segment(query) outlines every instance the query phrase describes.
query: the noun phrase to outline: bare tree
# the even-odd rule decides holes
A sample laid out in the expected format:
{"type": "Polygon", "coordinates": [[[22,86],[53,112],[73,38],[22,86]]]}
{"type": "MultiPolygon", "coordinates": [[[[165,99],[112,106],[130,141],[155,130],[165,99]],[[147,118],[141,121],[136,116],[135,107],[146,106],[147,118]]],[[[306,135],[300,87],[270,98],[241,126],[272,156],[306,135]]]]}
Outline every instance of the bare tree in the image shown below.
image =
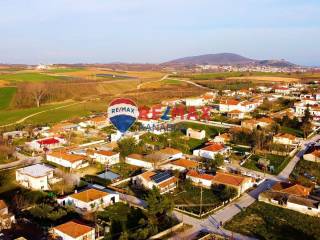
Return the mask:
{"type": "Polygon", "coordinates": [[[46,84],[47,83],[42,83],[38,82],[40,83],[28,83],[24,85],[24,89],[28,96],[29,94],[32,99],[33,99],[37,107],[41,107],[40,106],[48,93],[48,88],[46,84]]]}

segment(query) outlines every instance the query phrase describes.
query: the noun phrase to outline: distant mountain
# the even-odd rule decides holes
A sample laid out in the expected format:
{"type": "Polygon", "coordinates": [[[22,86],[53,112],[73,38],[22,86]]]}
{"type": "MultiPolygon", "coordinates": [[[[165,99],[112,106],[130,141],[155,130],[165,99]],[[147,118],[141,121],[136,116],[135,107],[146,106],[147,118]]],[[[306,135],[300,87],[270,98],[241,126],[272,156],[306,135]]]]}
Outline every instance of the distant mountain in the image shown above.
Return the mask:
{"type": "Polygon", "coordinates": [[[288,67],[295,66],[295,64],[293,64],[284,60],[259,60],[247,58],[243,56],[237,54],[231,53],[220,53],[216,54],[210,54],[195,56],[186,57],[177,59],[163,63],[162,65],[249,65],[247,64],[256,65],[261,65],[279,67],[288,67]]]}

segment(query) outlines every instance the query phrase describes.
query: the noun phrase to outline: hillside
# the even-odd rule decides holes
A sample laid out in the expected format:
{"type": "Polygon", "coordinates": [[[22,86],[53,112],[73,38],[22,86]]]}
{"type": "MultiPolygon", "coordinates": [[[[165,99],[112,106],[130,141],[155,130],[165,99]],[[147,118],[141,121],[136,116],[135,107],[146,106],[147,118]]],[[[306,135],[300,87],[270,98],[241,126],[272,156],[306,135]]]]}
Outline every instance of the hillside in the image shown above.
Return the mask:
{"type": "Polygon", "coordinates": [[[260,65],[278,67],[291,67],[296,65],[284,60],[261,60],[251,59],[237,54],[231,53],[219,53],[217,54],[210,54],[195,56],[186,57],[177,59],[163,63],[162,65],[170,66],[171,65],[249,65],[247,64],[254,65],[260,65]]]}

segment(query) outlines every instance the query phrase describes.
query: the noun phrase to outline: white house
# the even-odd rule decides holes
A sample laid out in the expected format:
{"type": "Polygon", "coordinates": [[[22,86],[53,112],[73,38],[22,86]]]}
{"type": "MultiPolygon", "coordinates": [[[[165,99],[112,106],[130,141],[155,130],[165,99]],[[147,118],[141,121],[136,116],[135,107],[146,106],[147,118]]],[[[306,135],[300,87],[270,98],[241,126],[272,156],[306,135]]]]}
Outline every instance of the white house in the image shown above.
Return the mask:
{"type": "Polygon", "coordinates": [[[291,91],[289,88],[285,87],[277,87],[274,89],[275,93],[277,93],[283,95],[288,95],[292,92],[291,91]]]}
{"type": "Polygon", "coordinates": [[[73,154],[69,153],[64,150],[60,150],[62,151],[56,151],[49,153],[46,155],[47,161],[52,162],[64,167],[73,169],[77,169],[82,168],[88,166],[88,164],[84,155],[77,154],[73,154]]]}
{"type": "Polygon", "coordinates": [[[203,98],[201,97],[195,97],[193,98],[187,98],[185,99],[186,105],[187,106],[193,106],[197,107],[200,106],[204,106],[205,104],[205,102],[203,98]]]}
{"type": "Polygon", "coordinates": [[[188,128],[186,132],[186,136],[188,136],[188,137],[200,140],[204,139],[206,137],[206,133],[205,130],[200,130],[189,128],[188,128]]]}
{"type": "Polygon", "coordinates": [[[317,162],[320,163],[320,150],[315,150],[311,152],[303,155],[303,159],[307,161],[317,162]]]}
{"type": "Polygon", "coordinates": [[[200,185],[204,187],[209,188],[212,186],[212,182],[214,178],[214,176],[209,174],[201,173],[198,172],[194,170],[191,170],[187,172],[186,178],[191,180],[195,185],[200,185]]]}
{"type": "Polygon", "coordinates": [[[95,229],[86,225],[74,221],[70,221],[55,227],[53,227],[52,231],[53,237],[64,240],[95,240],[95,229]]]}
{"type": "Polygon", "coordinates": [[[120,158],[120,154],[115,152],[103,150],[97,150],[99,151],[95,151],[92,157],[94,160],[94,161],[98,162],[102,164],[113,165],[119,163],[120,158]]]}
{"type": "Polygon", "coordinates": [[[140,167],[147,169],[152,169],[154,168],[154,164],[148,159],[146,159],[143,155],[139,154],[130,154],[125,158],[125,162],[128,164],[140,167]]]}
{"type": "Polygon", "coordinates": [[[240,102],[238,100],[232,99],[228,99],[224,100],[221,100],[219,104],[219,111],[222,112],[230,112],[236,110],[240,110],[239,107],[240,102]]]}
{"type": "Polygon", "coordinates": [[[294,145],[298,143],[298,138],[295,136],[291,134],[285,133],[279,133],[274,136],[273,137],[273,143],[279,144],[290,145],[294,145]]]}
{"type": "Polygon", "coordinates": [[[49,190],[50,188],[50,184],[49,186],[50,181],[54,179],[54,169],[45,165],[40,164],[37,164],[33,165],[16,170],[16,181],[21,185],[26,188],[36,190],[49,190]]]}
{"type": "Polygon", "coordinates": [[[229,153],[230,149],[230,147],[227,147],[220,143],[213,143],[203,148],[196,150],[193,151],[193,155],[198,156],[209,159],[211,159],[213,160],[217,154],[226,155],[229,153]]]}
{"type": "Polygon", "coordinates": [[[91,188],[81,192],[77,193],[75,193],[64,198],[57,199],[58,203],[62,205],[70,205],[75,207],[77,211],[81,213],[92,212],[97,210],[101,208],[104,208],[115,203],[119,201],[119,194],[113,193],[109,193],[91,188]]]}
{"type": "Polygon", "coordinates": [[[136,186],[140,186],[144,187],[148,189],[152,189],[154,187],[158,188],[161,194],[162,194],[173,191],[176,188],[177,178],[173,176],[167,171],[148,171],[136,176],[133,178],[133,182],[136,186]]]}
{"type": "Polygon", "coordinates": [[[316,93],[315,98],[317,101],[320,101],[320,93],[316,93]]]}
{"type": "Polygon", "coordinates": [[[231,138],[231,134],[227,133],[222,133],[224,134],[220,134],[214,137],[213,142],[218,143],[225,144],[229,142],[230,142],[231,138]]]}
{"type": "Polygon", "coordinates": [[[56,137],[51,137],[53,138],[46,138],[42,139],[34,140],[28,143],[27,144],[31,150],[40,151],[49,150],[61,147],[62,145],[66,143],[65,139],[56,137]]]}
{"type": "Polygon", "coordinates": [[[290,195],[287,200],[287,208],[292,210],[300,212],[304,214],[320,217],[320,205],[319,201],[303,197],[292,195],[290,195]]]}

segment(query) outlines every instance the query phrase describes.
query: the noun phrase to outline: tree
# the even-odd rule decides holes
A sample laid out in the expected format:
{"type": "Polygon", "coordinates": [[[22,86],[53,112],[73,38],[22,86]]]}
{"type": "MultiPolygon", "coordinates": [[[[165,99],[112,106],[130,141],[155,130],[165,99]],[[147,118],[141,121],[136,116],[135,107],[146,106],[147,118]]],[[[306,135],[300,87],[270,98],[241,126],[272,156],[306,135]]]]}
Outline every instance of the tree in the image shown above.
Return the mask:
{"type": "Polygon", "coordinates": [[[147,210],[148,208],[148,214],[147,212],[149,222],[151,226],[156,227],[157,223],[158,225],[158,220],[165,216],[167,214],[172,212],[174,205],[172,199],[165,195],[161,195],[158,189],[154,187],[148,194],[146,200],[148,205],[147,210]]]}
{"type": "Polygon", "coordinates": [[[118,148],[121,156],[124,157],[125,157],[135,152],[136,152],[137,147],[137,143],[135,139],[132,137],[127,137],[129,138],[124,138],[119,141],[118,142],[118,148]]]}
{"type": "Polygon", "coordinates": [[[44,83],[40,83],[41,82],[37,83],[29,83],[25,85],[25,91],[29,94],[30,94],[33,99],[34,100],[37,107],[40,107],[41,104],[48,92],[48,89],[46,84],[44,83]]]}

